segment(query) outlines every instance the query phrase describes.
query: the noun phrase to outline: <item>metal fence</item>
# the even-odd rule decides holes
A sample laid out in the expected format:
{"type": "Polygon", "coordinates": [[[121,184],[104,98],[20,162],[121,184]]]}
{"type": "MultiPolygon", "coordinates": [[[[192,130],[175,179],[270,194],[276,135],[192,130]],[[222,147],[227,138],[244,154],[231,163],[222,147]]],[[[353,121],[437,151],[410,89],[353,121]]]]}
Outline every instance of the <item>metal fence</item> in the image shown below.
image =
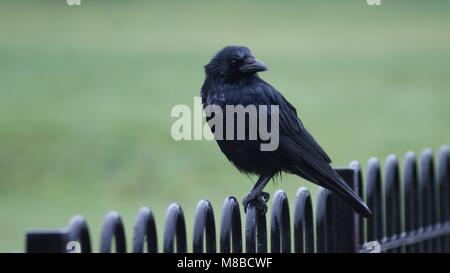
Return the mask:
{"type": "MultiPolygon", "coordinates": [[[[245,218],[244,238],[242,234],[242,223],[239,202],[233,197],[226,198],[222,208],[219,233],[216,237],[216,224],[211,202],[202,199],[197,205],[193,230],[192,249],[188,249],[185,219],[181,206],[173,203],[167,210],[161,251],[168,253],[176,252],[213,253],[240,253],[245,252],[250,253],[283,252],[309,253],[318,252],[450,252],[450,172],[449,149],[445,146],[439,150],[437,171],[431,149],[425,149],[417,162],[415,154],[411,152],[406,153],[401,174],[398,159],[393,155],[389,156],[385,163],[383,180],[379,160],[374,157],[368,161],[365,184],[359,162],[352,162],[348,168],[336,169],[344,179],[367,203],[373,212],[371,217],[363,219],[352,210],[344,201],[328,190],[320,188],[314,213],[311,197],[308,189],[302,187],[297,192],[294,204],[292,227],[289,203],[285,191],[279,190],[274,194],[270,214],[270,232],[267,231],[266,215],[252,207],[248,208],[245,218]],[[268,247],[268,237],[270,237],[270,251],[268,247]]],[[[74,216],[66,228],[59,230],[37,230],[29,231],[26,236],[26,252],[67,252],[78,251],[86,253],[93,252],[87,223],[82,216],[74,216]]],[[[154,216],[151,210],[144,207],[139,210],[135,221],[131,252],[136,253],[146,252],[153,253],[158,252],[158,240],[154,216]]],[[[101,233],[100,252],[111,252],[115,243],[115,252],[123,253],[127,251],[124,227],[120,215],[116,212],[110,212],[106,216],[101,233]]]]}

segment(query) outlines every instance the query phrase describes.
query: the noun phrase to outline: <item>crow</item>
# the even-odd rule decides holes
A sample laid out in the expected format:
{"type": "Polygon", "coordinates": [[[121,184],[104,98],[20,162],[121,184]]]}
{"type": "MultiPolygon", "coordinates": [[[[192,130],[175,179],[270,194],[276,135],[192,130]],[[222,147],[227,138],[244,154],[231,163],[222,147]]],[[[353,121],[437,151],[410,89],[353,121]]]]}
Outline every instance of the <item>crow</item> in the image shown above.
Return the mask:
{"type": "MultiPolygon", "coordinates": [[[[261,151],[260,144],[264,142],[259,136],[253,140],[247,139],[241,140],[215,137],[220,148],[227,158],[239,171],[248,175],[258,175],[259,178],[249,194],[244,198],[243,203],[245,211],[251,205],[256,206],[265,212],[267,208],[266,204],[270,195],[262,190],[271,179],[284,172],[297,175],[318,185],[335,192],[350,204],[356,212],[366,217],[371,215],[371,211],[358,195],[354,193],[351,189],[330,165],[331,161],[329,157],[306,129],[297,115],[296,109],[276,89],[259,77],[257,73],[267,70],[267,66],[262,62],[254,58],[250,49],[244,46],[231,45],[221,49],[205,66],[205,80],[201,88],[201,95],[203,108],[213,105],[225,111],[227,105],[235,106],[240,105],[244,106],[253,105],[257,107],[262,106],[278,106],[279,146],[272,151],[261,151]]],[[[230,129],[226,122],[227,115],[223,114],[223,127],[225,132],[230,129]]],[[[250,125],[246,118],[245,125],[247,132],[250,125]]],[[[213,133],[215,133],[215,125],[209,124],[213,133]]],[[[272,111],[268,111],[268,119],[271,120],[272,111]]],[[[212,116],[207,116],[207,123],[211,120],[212,116]]]]}

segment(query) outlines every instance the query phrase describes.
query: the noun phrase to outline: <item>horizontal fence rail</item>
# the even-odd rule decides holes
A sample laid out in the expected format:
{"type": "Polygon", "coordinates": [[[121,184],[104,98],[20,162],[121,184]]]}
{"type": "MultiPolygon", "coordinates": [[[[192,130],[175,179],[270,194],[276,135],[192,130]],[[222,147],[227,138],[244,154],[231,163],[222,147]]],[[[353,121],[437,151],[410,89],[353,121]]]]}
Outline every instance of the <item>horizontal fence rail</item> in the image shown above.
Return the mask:
{"type": "MultiPolygon", "coordinates": [[[[449,149],[444,145],[439,151],[436,168],[431,149],[425,149],[418,160],[413,152],[408,152],[405,156],[402,169],[396,156],[390,155],[385,161],[383,174],[379,160],[375,158],[369,160],[365,174],[366,180],[364,184],[362,172],[359,162],[353,162],[346,168],[335,169],[349,186],[363,198],[373,212],[373,216],[363,219],[350,208],[339,196],[324,188],[319,189],[315,211],[313,209],[311,194],[306,188],[302,187],[297,191],[293,208],[292,223],[288,197],[284,191],[278,189],[273,198],[268,220],[266,213],[253,207],[248,208],[244,218],[245,226],[243,230],[240,203],[233,197],[226,198],[222,207],[219,229],[217,234],[213,205],[207,200],[202,200],[198,203],[195,214],[192,241],[188,244],[185,219],[182,207],[176,203],[169,206],[166,213],[162,247],[158,245],[156,222],[151,209],[144,207],[139,210],[134,224],[131,253],[157,253],[159,248],[166,253],[184,253],[188,252],[201,253],[243,253],[278,253],[351,252],[450,252],[450,166],[449,149]],[[268,231],[267,222],[271,225],[268,231]]],[[[77,252],[88,253],[93,252],[88,225],[85,219],[79,215],[72,218],[66,228],[55,230],[31,230],[26,233],[26,252],[47,252],[64,253],[77,252]]],[[[106,215],[101,232],[99,252],[104,253],[112,252],[123,253],[127,252],[127,244],[124,225],[118,212],[112,211],[106,215]]]]}

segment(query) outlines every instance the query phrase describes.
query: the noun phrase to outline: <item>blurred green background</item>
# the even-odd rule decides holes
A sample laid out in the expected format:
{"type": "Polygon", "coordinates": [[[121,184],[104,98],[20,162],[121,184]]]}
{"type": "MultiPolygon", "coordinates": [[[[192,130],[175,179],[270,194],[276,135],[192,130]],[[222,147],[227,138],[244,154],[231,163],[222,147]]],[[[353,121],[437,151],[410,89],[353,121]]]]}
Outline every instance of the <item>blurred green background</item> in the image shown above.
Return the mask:
{"type": "MultiPolygon", "coordinates": [[[[82,1],[81,7],[70,7],[63,1],[3,1],[0,8],[0,252],[24,251],[24,233],[29,228],[63,228],[71,216],[81,213],[88,219],[96,251],[104,214],[113,209],[122,214],[129,240],[135,215],[141,206],[150,206],[157,218],[159,235],[162,235],[165,210],[175,200],[183,206],[188,226],[192,227],[195,205],[203,197],[213,202],[217,221],[224,197],[232,194],[240,200],[252,187],[252,180],[238,173],[220,152],[214,141],[173,141],[170,135],[172,107],[177,104],[192,105],[204,78],[203,67],[217,50],[229,44],[242,44],[251,48],[255,56],[267,64],[271,70],[260,75],[279,89],[297,108],[306,126],[339,166],[347,165],[352,160],[358,160],[364,165],[372,155],[384,159],[390,152],[402,157],[409,149],[419,153],[425,147],[437,148],[450,142],[450,1],[383,0],[383,6],[368,6],[365,0],[335,1],[82,1]]],[[[273,194],[278,187],[285,189],[292,201],[298,188],[305,184],[314,192],[316,187],[292,176],[284,176],[283,181],[266,189],[273,194]]]]}

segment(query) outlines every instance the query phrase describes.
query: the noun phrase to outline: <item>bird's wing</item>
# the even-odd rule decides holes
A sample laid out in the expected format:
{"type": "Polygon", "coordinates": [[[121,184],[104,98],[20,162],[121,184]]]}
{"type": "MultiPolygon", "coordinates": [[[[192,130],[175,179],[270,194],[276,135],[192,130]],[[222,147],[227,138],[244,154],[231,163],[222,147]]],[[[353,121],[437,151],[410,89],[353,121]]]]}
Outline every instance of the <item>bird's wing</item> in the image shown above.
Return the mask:
{"type": "Polygon", "coordinates": [[[309,133],[303,125],[297,116],[295,108],[276,90],[268,84],[264,83],[261,89],[268,103],[272,105],[279,105],[279,120],[280,144],[281,153],[285,155],[292,160],[288,170],[297,174],[321,186],[329,189],[337,193],[351,204],[355,210],[365,216],[369,216],[371,211],[356,193],[347,184],[330,165],[331,160],[309,133]]]}
{"type": "Polygon", "coordinates": [[[314,158],[320,157],[328,163],[332,162],[330,158],[306,129],[300,119],[298,118],[296,109],[273,87],[266,83],[262,84],[262,90],[267,99],[269,100],[271,105],[279,105],[279,128],[280,134],[288,137],[296,143],[297,148],[302,150],[306,154],[310,155],[314,158]]]}

